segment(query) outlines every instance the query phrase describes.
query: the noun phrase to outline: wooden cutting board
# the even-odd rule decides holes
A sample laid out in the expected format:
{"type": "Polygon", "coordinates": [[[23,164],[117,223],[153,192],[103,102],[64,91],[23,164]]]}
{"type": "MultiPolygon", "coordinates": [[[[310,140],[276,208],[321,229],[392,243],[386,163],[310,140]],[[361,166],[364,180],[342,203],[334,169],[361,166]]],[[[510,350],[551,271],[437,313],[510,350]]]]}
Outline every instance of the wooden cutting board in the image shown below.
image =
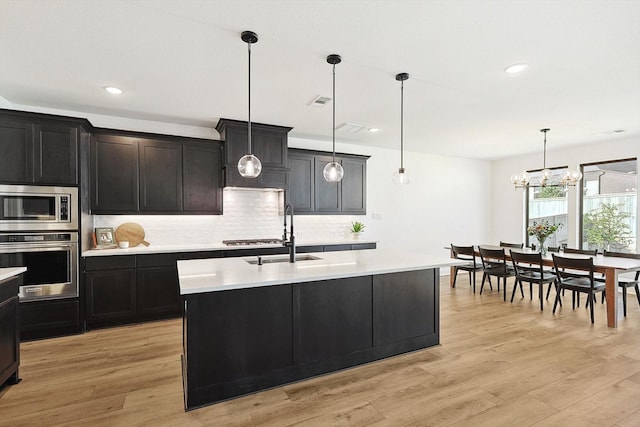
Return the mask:
{"type": "Polygon", "coordinates": [[[136,223],[131,222],[129,223],[125,223],[121,225],[116,229],[115,233],[115,237],[118,242],[125,241],[129,241],[129,247],[135,247],[142,243],[143,245],[147,246],[151,245],[146,241],[144,240],[145,232],[142,226],[136,223]]]}

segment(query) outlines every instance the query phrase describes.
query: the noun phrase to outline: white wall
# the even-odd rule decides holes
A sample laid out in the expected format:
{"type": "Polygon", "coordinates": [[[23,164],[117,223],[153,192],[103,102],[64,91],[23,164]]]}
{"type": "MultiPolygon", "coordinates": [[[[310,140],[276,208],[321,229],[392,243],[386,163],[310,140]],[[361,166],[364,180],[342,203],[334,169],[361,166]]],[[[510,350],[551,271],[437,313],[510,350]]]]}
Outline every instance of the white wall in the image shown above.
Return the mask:
{"type": "MultiPolygon", "coordinates": [[[[411,185],[399,187],[393,184],[391,176],[399,166],[399,151],[345,143],[336,141],[336,152],[370,155],[367,165],[367,216],[296,216],[296,232],[302,240],[325,240],[339,236],[348,236],[345,232],[352,220],[363,221],[367,227],[362,239],[379,241],[379,248],[416,251],[428,255],[449,255],[442,247],[451,244],[476,244],[490,241],[492,220],[491,189],[491,162],[440,156],[405,151],[405,167],[412,180],[411,185]]],[[[187,136],[218,139],[218,135],[213,128],[203,128],[45,108],[15,105],[13,109],[88,118],[94,126],[187,136]]],[[[185,238],[190,243],[204,237],[189,234],[203,228],[194,226],[189,218],[175,216],[167,219],[173,223],[161,240],[185,238]]],[[[199,225],[209,228],[207,238],[224,236],[236,226],[227,224],[235,221],[230,218],[210,217],[197,219],[199,225]]],[[[290,137],[288,142],[290,147],[331,151],[331,142],[290,137]]],[[[165,217],[149,217],[135,216],[136,220],[144,226],[146,221],[152,234],[160,237],[165,217]]],[[[264,237],[265,223],[248,221],[240,237],[264,237]]],[[[103,216],[93,221],[98,226],[109,226],[119,221],[124,222],[132,217],[103,216]]],[[[269,221],[269,238],[277,230],[273,220],[269,221]]]]}
{"type": "MultiPolygon", "coordinates": [[[[493,207],[491,241],[525,241],[525,233],[524,229],[525,219],[525,202],[523,190],[515,190],[509,178],[515,173],[525,170],[540,169],[542,165],[541,152],[522,156],[512,157],[492,162],[493,175],[492,179],[493,207]]],[[[628,158],[640,158],[640,141],[629,138],[623,138],[612,140],[604,140],[600,142],[580,145],[565,149],[551,151],[547,149],[547,167],[567,166],[573,169],[579,169],[580,164],[628,158]]],[[[579,220],[579,202],[575,187],[570,187],[568,195],[568,221],[567,228],[570,247],[577,247],[579,220]]]]}

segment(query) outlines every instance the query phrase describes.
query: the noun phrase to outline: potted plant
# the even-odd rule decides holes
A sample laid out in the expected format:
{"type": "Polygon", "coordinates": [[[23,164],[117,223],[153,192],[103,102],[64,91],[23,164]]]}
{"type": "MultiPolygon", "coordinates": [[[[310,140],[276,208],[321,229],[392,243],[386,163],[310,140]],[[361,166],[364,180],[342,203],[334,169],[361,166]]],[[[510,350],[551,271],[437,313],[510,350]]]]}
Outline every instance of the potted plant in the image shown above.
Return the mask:
{"type": "Polygon", "coordinates": [[[547,253],[547,248],[545,245],[545,240],[550,236],[556,232],[562,225],[561,223],[555,224],[551,224],[546,220],[538,223],[534,221],[532,225],[527,228],[527,232],[529,236],[535,236],[538,241],[540,247],[539,250],[541,254],[546,255],[547,253]]]}
{"type": "Polygon", "coordinates": [[[351,227],[350,232],[351,232],[354,239],[358,239],[360,235],[364,230],[365,226],[364,224],[358,221],[354,221],[351,223],[351,227]]]}

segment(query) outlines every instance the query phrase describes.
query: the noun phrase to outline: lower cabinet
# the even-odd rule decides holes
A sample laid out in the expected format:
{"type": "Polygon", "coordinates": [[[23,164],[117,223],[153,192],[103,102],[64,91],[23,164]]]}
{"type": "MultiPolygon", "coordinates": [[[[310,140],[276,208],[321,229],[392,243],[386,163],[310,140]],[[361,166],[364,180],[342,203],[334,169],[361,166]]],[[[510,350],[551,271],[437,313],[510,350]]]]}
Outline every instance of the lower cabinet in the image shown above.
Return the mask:
{"type": "Polygon", "coordinates": [[[179,254],[154,254],[152,255],[97,257],[85,259],[86,327],[91,328],[174,317],[181,315],[181,298],[179,291],[176,262],[179,254]]]}
{"type": "Polygon", "coordinates": [[[81,333],[83,329],[81,319],[80,303],[79,298],[24,302],[20,303],[20,328],[22,341],[34,339],[46,338],[81,333]]]}
{"type": "Polygon", "coordinates": [[[0,389],[5,383],[16,384],[19,380],[20,349],[19,340],[20,334],[18,324],[19,311],[18,292],[19,287],[22,282],[22,276],[11,278],[0,281],[0,389]]]}

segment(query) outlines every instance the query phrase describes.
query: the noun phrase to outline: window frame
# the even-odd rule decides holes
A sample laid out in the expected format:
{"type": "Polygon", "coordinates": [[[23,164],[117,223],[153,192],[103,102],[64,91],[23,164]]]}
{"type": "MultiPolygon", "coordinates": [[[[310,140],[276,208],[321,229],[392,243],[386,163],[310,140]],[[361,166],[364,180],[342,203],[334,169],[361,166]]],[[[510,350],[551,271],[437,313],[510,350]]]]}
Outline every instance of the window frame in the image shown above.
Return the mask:
{"type": "MultiPolygon", "coordinates": [[[[529,191],[529,185],[524,189],[525,195],[525,219],[524,228],[525,242],[525,246],[529,247],[531,243],[530,242],[530,237],[528,234],[527,229],[529,226],[530,216],[529,218],[530,213],[529,204],[530,206],[529,191]]],[[[561,166],[551,167],[545,168],[552,171],[557,170],[568,170],[570,166],[566,165],[567,166],[561,166]]],[[[543,172],[544,168],[528,170],[526,172],[530,174],[533,173],[543,172]]],[[[566,195],[567,199],[568,201],[568,195],[566,195]]]]}

